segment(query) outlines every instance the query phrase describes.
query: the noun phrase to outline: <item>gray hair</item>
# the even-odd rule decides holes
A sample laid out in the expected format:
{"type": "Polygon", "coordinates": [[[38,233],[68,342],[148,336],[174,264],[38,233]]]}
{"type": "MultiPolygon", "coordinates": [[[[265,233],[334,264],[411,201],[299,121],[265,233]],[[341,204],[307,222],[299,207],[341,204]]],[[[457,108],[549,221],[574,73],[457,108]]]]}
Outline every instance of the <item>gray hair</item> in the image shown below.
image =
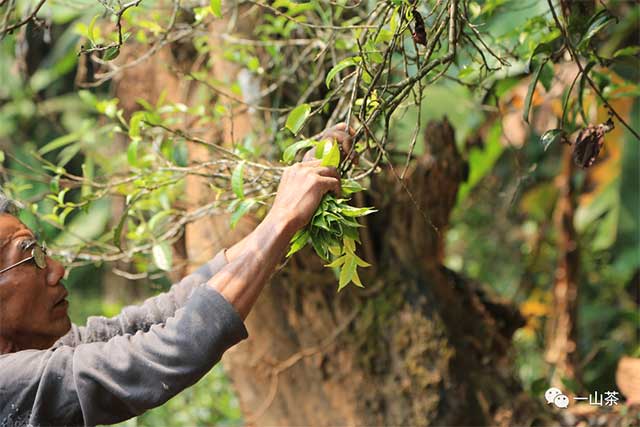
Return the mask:
{"type": "Polygon", "coordinates": [[[0,214],[9,214],[14,216],[18,216],[18,205],[13,200],[9,198],[0,190],[0,214]]]}

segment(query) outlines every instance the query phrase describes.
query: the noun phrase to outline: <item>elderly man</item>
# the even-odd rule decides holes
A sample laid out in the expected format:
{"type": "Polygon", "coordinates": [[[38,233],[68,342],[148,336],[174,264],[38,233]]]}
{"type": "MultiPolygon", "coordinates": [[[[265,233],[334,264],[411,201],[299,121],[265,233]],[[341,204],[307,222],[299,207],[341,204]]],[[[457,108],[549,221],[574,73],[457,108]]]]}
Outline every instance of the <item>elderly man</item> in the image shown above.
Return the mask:
{"type": "MultiPolygon", "coordinates": [[[[115,423],[135,416],[163,403],[182,390],[194,384],[218,362],[225,351],[248,335],[243,322],[286,249],[293,234],[307,224],[326,191],[340,192],[340,180],[335,168],[323,167],[319,161],[309,161],[287,168],[283,175],[271,210],[259,226],[240,242],[227,250],[219,252],[213,259],[165,293],[146,300],[141,305],[127,307],[115,318],[90,317],[83,328],[71,324],[67,314],[67,293],[61,282],[65,269],[59,262],[48,257],[45,248],[28,228],[17,219],[7,199],[0,200],[0,426],[47,425],[90,425],[115,423]]],[[[333,128],[329,134],[345,145],[350,143],[344,124],[333,128]]]]}

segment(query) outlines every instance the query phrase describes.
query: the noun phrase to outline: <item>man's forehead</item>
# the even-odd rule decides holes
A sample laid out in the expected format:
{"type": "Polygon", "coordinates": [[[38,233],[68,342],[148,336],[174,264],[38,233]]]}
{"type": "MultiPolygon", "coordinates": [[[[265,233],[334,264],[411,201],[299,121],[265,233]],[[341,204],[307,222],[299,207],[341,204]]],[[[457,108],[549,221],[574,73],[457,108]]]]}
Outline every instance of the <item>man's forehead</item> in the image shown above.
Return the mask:
{"type": "Polygon", "coordinates": [[[31,231],[26,227],[23,223],[13,216],[8,214],[0,214],[0,247],[3,247],[17,235],[32,235],[31,231]]]}

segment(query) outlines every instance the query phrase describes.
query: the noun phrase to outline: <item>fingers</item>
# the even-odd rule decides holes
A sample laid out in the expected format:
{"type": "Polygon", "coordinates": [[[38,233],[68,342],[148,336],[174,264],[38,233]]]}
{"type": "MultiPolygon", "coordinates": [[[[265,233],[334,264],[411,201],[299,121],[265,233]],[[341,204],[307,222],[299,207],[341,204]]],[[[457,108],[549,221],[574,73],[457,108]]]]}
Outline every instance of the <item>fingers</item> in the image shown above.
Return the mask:
{"type": "MultiPolygon", "coordinates": [[[[353,162],[357,163],[357,158],[358,156],[353,149],[354,143],[353,138],[356,132],[353,128],[344,123],[340,123],[327,129],[319,135],[319,139],[324,139],[337,142],[339,144],[341,160],[344,160],[345,156],[349,155],[349,159],[353,162]]],[[[305,153],[301,162],[304,166],[315,167],[320,165],[320,160],[315,159],[316,153],[315,147],[313,147],[305,153]]]]}
{"type": "MultiPolygon", "coordinates": [[[[339,123],[334,126],[331,128],[329,129],[335,129],[343,132],[347,130],[347,124],[343,122],[344,123],[339,123]]],[[[348,132],[351,137],[355,136],[355,130],[351,127],[349,125],[348,132]]]]}
{"type": "Polygon", "coordinates": [[[340,143],[342,149],[348,151],[352,145],[352,139],[347,133],[343,132],[332,131],[328,131],[323,134],[323,139],[327,139],[336,141],[340,143]]]}
{"type": "Polygon", "coordinates": [[[340,180],[340,175],[335,167],[327,166],[322,166],[322,159],[315,159],[295,164],[291,167],[300,167],[311,168],[317,174],[323,177],[328,177],[340,180]]]}
{"type": "Polygon", "coordinates": [[[302,162],[308,162],[313,160],[314,158],[315,160],[316,152],[316,147],[313,147],[305,153],[302,159],[302,162]]]}
{"type": "Polygon", "coordinates": [[[298,165],[308,167],[316,167],[321,166],[322,160],[320,159],[314,159],[312,160],[306,161],[303,163],[299,163],[295,164],[298,165]]]}
{"type": "Polygon", "coordinates": [[[353,135],[351,135],[345,131],[334,129],[336,128],[331,128],[323,132],[322,137],[325,139],[334,139],[342,141],[349,141],[351,140],[353,135]]]}
{"type": "Polygon", "coordinates": [[[318,178],[318,179],[321,184],[324,191],[323,192],[331,191],[337,197],[341,197],[341,189],[340,180],[335,178],[322,176],[318,178]]]}
{"type": "Polygon", "coordinates": [[[344,159],[345,156],[352,151],[353,143],[353,139],[346,132],[330,129],[323,134],[323,138],[333,140],[338,142],[341,153],[341,159],[344,159]]]}
{"type": "Polygon", "coordinates": [[[336,168],[334,167],[323,166],[319,166],[319,167],[314,168],[315,172],[319,175],[325,177],[329,177],[334,178],[339,180],[340,176],[336,168]]]}
{"type": "Polygon", "coordinates": [[[317,179],[321,184],[325,192],[328,191],[332,191],[337,197],[341,197],[341,186],[340,175],[335,167],[325,166],[321,166],[322,160],[312,160],[303,163],[299,163],[298,165],[312,168],[313,172],[318,175],[317,179]]]}

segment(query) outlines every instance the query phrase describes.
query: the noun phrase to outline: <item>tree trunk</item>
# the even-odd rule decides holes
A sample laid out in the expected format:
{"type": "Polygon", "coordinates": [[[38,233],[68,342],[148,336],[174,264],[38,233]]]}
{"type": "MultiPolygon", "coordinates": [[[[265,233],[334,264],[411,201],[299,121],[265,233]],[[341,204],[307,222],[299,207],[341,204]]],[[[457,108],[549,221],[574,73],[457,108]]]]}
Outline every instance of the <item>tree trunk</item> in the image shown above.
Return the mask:
{"type": "Polygon", "coordinates": [[[574,225],[574,217],[577,204],[577,195],[572,179],[575,168],[570,149],[567,145],[564,150],[563,157],[563,170],[557,181],[560,193],[555,214],[556,227],[559,232],[559,239],[558,246],[560,254],[553,287],[553,302],[546,330],[547,345],[545,358],[548,363],[555,367],[550,385],[564,389],[562,379],[580,382],[580,376],[578,371],[579,361],[577,343],[577,317],[578,295],[579,255],[577,234],[574,225]]]}
{"type": "Polygon", "coordinates": [[[336,278],[309,249],[294,257],[265,290],[246,323],[251,338],[230,350],[224,362],[236,386],[248,424],[289,426],[298,425],[503,425],[526,424],[544,412],[525,396],[513,375],[508,353],[512,333],[524,322],[514,307],[488,295],[476,284],[445,268],[441,263],[444,233],[463,173],[463,161],[456,149],[453,131],[448,122],[430,124],[426,136],[426,154],[414,162],[404,182],[419,210],[390,170],[373,179],[366,203],[372,203],[381,211],[371,217],[365,232],[370,233],[374,267],[364,277],[366,289],[349,287],[337,294],[336,278]]]}

